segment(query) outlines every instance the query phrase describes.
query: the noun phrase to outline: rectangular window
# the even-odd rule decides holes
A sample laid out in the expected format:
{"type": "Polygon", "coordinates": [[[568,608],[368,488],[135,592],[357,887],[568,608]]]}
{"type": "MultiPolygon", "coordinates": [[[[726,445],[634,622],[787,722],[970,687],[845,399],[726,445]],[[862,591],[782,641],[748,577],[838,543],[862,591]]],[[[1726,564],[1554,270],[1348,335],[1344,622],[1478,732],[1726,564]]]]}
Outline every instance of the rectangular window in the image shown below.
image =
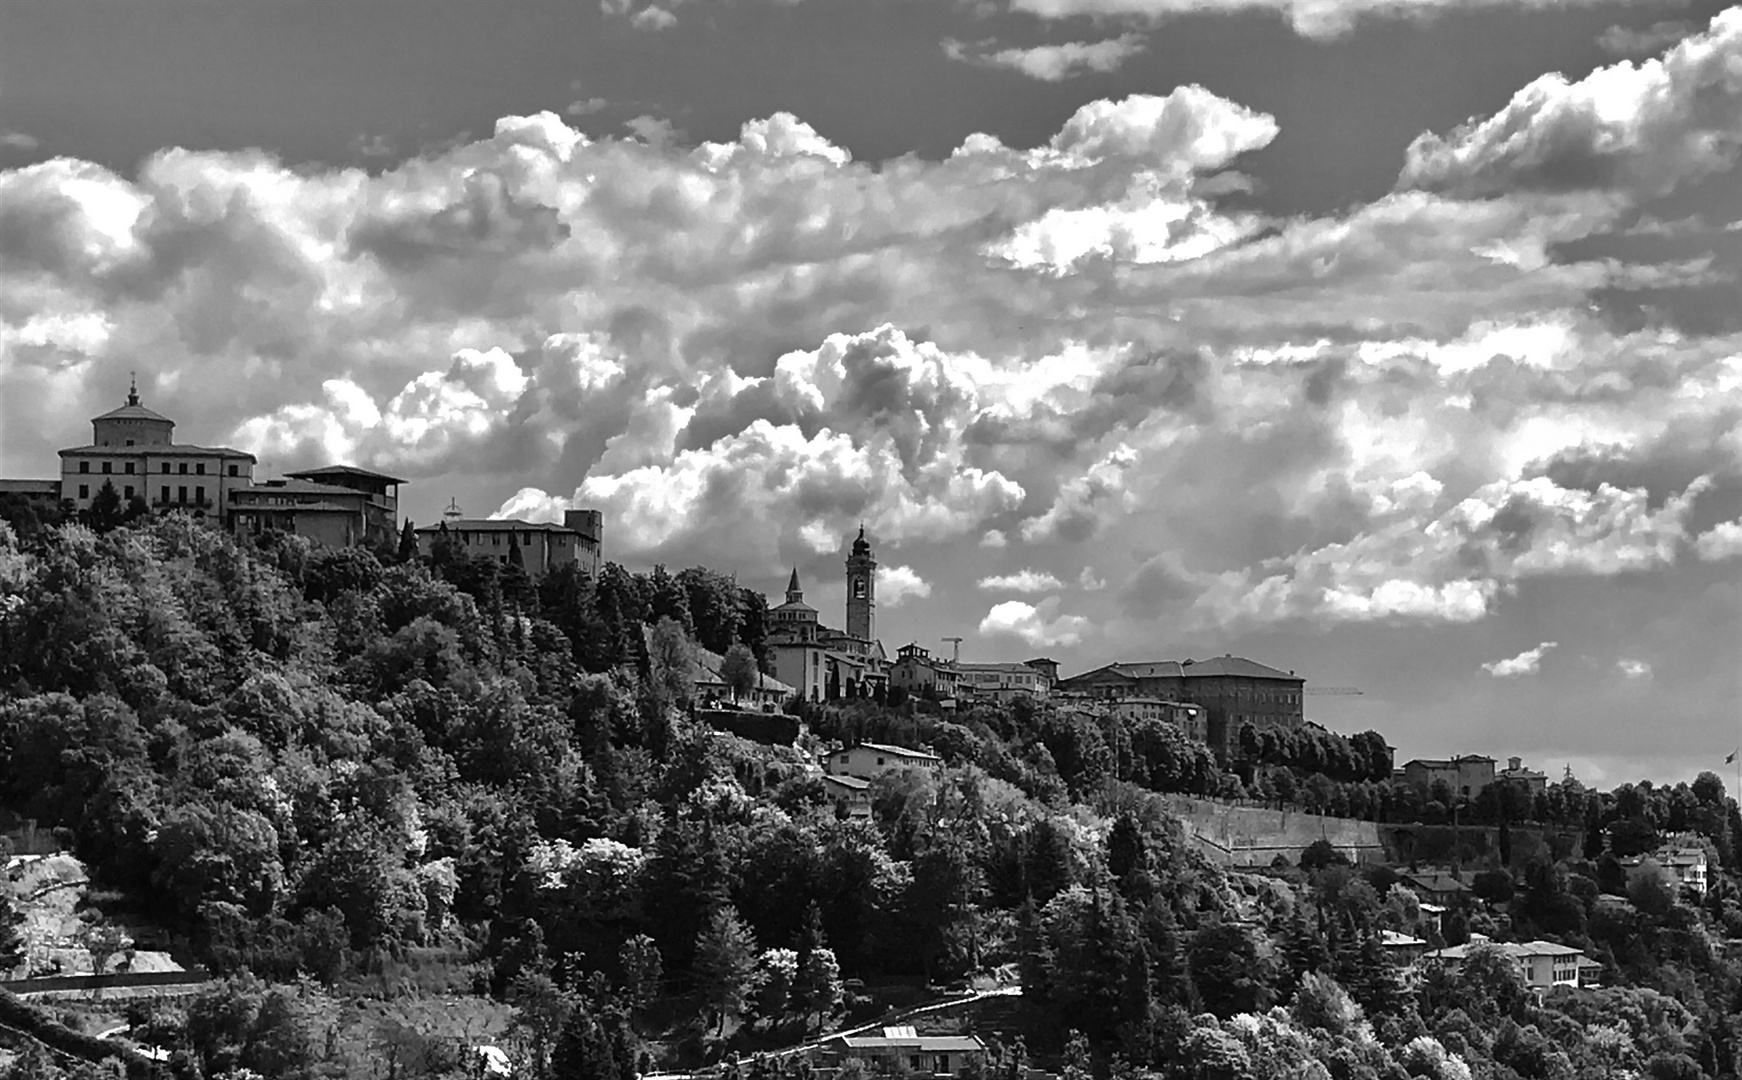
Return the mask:
{"type": "Polygon", "coordinates": [[[171,467],[170,463],[166,461],[161,464],[161,472],[168,475],[171,471],[171,467]]]}
{"type": "Polygon", "coordinates": [[[160,489],[160,502],[167,504],[170,500],[170,490],[168,486],[162,486],[160,489]]]}
{"type": "Polygon", "coordinates": [[[230,465],[228,468],[228,476],[235,477],[239,476],[239,467],[236,465],[230,465]]]}
{"type": "Polygon", "coordinates": [[[183,504],[187,502],[187,486],[179,486],[178,489],[177,502],[183,504]]]}
{"type": "Polygon", "coordinates": [[[135,440],[131,439],[125,440],[125,446],[131,446],[135,445],[135,440]]]}
{"type": "Polygon", "coordinates": [[[134,497],[134,488],[131,484],[124,487],[124,498],[130,500],[134,497]]]}
{"type": "Polygon", "coordinates": [[[492,546],[501,546],[501,534],[496,533],[491,536],[492,546]]]}
{"type": "Polygon", "coordinates": [[[101,462],[101,472],[104,474],[111,474],[112,470],[112,463],[108,461],[101,462]]]}
{"type": "Polygon", "coordinates": [[[124,473],[130,475],[135,473],[135,464],[132,462],[126,462],[124,465],[124,473]]]}
{"type": "Polygon", "coordinates": [[[186,475],[188,470],[187,463],[183,462],[178,464],[178,474],[182,475],[186,475]]]}
{"type": "Polygon", "coordinates": [[[89,461],[80,461],[78,471],[82,474],[86,474],[90,472],[89,461]]]}
{"type": "Polygon", "coordinates": [[[205,465],[203,462],[196,464],[196,473],[200,475],[205,475],[205,465]]]}
{"type": "Polygon", "coordinates": [[[79,497],[81,500],[89,498],[89,486],[86,484],[81,484],[78,489],[79,497]]]}
{"type": "Polygon", "coordinates": [[[205,503],[204,486],[196,486],[195,491],[195,499],[196,503],[205,503]]]}

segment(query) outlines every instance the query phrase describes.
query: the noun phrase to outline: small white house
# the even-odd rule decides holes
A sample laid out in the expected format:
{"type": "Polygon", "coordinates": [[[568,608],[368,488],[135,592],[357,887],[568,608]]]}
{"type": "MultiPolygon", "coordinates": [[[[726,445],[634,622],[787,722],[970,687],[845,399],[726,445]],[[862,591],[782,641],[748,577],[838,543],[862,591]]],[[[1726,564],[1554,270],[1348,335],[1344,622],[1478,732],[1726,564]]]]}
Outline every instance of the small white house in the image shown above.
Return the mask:
{"type": "Polygon", "coordinates": [[[889,772],[905,768],[935,769],[942,767],[941,759],[930,753],[891,745],[874,743],[862,743],[832,751],[824,757],[822,764],[825,773],[831,776],[850,776],[870,780],[889,772]]]}

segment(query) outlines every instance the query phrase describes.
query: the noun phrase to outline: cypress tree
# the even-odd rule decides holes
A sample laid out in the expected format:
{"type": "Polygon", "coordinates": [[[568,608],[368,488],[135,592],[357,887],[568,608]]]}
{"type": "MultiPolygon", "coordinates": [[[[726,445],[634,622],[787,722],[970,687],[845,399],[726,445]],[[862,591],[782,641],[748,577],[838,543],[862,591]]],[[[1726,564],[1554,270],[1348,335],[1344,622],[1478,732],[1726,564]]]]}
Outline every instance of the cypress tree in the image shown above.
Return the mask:
{"type": "Polygon", "coordinates": [[[418,557],[417,540],[413,521],[407,517],[404,523],[400,534],[397,552],[397,558],[400,563],[408,563],[416,561],[418,557]]]}

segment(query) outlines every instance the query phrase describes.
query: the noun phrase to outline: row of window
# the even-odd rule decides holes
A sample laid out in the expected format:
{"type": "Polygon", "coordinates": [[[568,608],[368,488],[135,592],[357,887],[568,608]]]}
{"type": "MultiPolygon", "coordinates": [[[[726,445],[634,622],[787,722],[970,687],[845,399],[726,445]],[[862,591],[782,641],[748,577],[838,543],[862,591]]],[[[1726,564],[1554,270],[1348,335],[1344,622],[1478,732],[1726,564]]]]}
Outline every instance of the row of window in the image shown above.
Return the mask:
{"type": "MultiPolygon", "coordinates": [[[[459,543],[482,546],[486,543],[485,536],[489,537],[489,546],[502,546],[507,542],[505,538],[512,533],[496,531],[472,534],[460,530],[457,534],[459,543]]],[[[520,542],[522,547],[535,545],[538,533],[529,531],[520,542]]],[[[565,534],[557,533],[550,538],[555,546],[566,546],[568,538],[565,534]]]]}
{"type": "MultiPolygon", "coordinates": [[[[177,489],[177,496],[174,502],[182,504],[188,503],[188,487],[180,485],[177,489]]],[[[205,486],[195,486],[193,502],[202,505],[205,501],[205,486]]],[[[82,501],[91,498],[89,484],[80,484],[78,490],[78,496],[82,501]]],[[[171,502],[169,486],[161,486],[159,503],[167,504],[171,502]]],[[[134,498],[135,487],[127,484],[123,489],[122,496],[125,501],[134,498]]]]}
{"type": "MultiPolygon", "coordinates": [[[[100,474],[113,474],[112,461],[101,461],[100,466],[100,474]]],[[[90,460],[80,460],[78,472],[82,474],[90,474],[90,460]]],[[[130,475],[135,474],[135,462],[123,462],[123,474],[130,475]]],[[[206,464],[202,462],[195,463],[194,475],[206,475],[206,464]]],[[[238,465],[232,464],[227,467],[227,476],[238,477],[240,473],[238,465]]],[[[189,474],[188,463],[181,462],[177,471],[181,475],[189,474]]],[[[169,462],[163,462],[160,469],[163,474],[171,474],[171,466],[169,462]]]]}

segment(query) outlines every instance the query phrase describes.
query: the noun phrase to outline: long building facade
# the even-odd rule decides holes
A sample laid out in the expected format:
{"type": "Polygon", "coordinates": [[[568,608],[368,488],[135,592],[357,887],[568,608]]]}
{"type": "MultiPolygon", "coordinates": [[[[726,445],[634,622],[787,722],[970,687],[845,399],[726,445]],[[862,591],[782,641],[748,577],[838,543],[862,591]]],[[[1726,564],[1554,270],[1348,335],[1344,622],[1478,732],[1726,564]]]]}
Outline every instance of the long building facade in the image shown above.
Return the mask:
{"type": "Polygon", "coordinates": [[[1240,727],[1295,729],[1304,724],[1304,677],[1227,653],[1222,657],[1200,660],[1115,663],[1058,682],[1058,692],[1105,699],[1152,698],[1201,706],[1204,712],[1206,742],[1223,762],[1233,757],[1240,727]]]}

